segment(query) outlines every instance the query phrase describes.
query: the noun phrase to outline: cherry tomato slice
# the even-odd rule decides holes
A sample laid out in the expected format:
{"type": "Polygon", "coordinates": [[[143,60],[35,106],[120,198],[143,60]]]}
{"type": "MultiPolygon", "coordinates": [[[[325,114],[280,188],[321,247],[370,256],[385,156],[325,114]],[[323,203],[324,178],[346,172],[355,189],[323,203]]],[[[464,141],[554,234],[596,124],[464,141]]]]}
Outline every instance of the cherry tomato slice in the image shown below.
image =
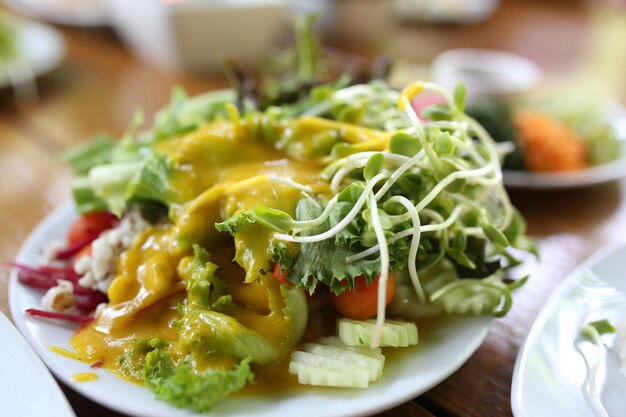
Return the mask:
{"type": "MultiPolygon", "coordinates": [[[[364,276],[355,277],[355,284],[352,290],[348,289],[339,295],[330,294],[331,301],[337,310],[345,317],[359,320],[363,320],[375,316],[377,312],[377,306],[379,282],[379,277],[375,277],[370,285],[368,285],[364,276]]],[[[386,305],[391,301],[395,291],[395,275],[390,273],[387,280],[386,305]]]]}
{"type": "Polygon", "coordinates": [[[95,239],[102,232],[115,226],[119,223],[118,219],[112,214],[108,212],[94,212],[82,216],[73,223],[68,234],[68,241],[70,245],[74,243],[91,239],[95,239]]]}

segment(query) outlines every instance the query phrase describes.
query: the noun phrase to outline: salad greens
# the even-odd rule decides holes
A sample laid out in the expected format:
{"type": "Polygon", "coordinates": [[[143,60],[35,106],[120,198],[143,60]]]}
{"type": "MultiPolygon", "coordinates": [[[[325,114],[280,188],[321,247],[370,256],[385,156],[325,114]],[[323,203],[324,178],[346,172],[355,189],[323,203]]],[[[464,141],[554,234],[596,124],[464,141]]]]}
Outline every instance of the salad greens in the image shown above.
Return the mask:
{"type": "MultiPolygon", "coordinates": [[[[355,280],[363,277],[368,285],[378,280],[376,325],[371,347],[378,347],[386,316],[387,282],[393,274],[399,288],[388,310],[409,319],[437,314],[482,314],[502,316],[512,307],[512,292],[527,280],[510,281],[505,274],[519,263],[515,250],[538,254],[534,242],[525,236],[526,224],[511,204],[502,184],[501,157],[487,131],[464,112],[466,92],[461,84],[451,93],[435,83],[415,82],[399,93],[380,81],[341,88],[339,84],[315,86],[302,100],[262,110],[251,105],[237,110],[230,92],[188,100],[180,90],[174,91],[170,105],[157,116],[152,130],[138,131],[142,118],[137,118],[118,143],[103,135],[64,156],[75,172],[74,194],[79,210],[86,212],[105,208],[119,215],[131,204],[167,212],[166,221],[179,227],[194,209],[200,214],[205,206],[219,205],[219,186],[184,202],[175,184],[177,179],[194,170],[163,151],[162,145],[186,146],[184,140],[205,131],[245,132],[243,146],[264,146],[281,157],[316,168],[316,184],[300,183],[289,174],[253,174],[242,182],[278,184],[297,193],[293,210],[260,203],[227,211],[218,207],[220,222],[188,223],[193,239],[177,240],[178,251],[193,247],[193,260],[178,272],[186,283],[187,300],[178,307],[179,318],[171,324],[179,336],[175,342],[158,339],[137,340],[119,362],[125,374],[140,379],[162,400],[198,411],[208,411],[214,402],[254,380],[250,365],[275,364],[302,335],[307,323],[306,305],[300,287],[312,294],[321,286],[338,295],[355,287],[355,280]],[[198,244],[198,228],[211,228],[218,236],[235,241],[235,258],[246,271],[246,278],[275,280],[268,271],[276,265],[288,282],[269,296],[269,317],[246,311],[246,316],[288,329],[288,339],[278,347],[265,336],[241,324],[231,313],[242,308],[234,303],[227,284],[218,278],[209,253],[198,244]],[[409,101],[424,90],[440,94],[446,102],[417,114],[409,101]],[[223,370],[199,371],[208,353],[227,356],[231,362],[223,370]],[[249,242],[255,236],[254,251],[239,242],[249,242]]],[[[242,148],[234,163],[246,163],[242,148]]],[[[212,153],[210,146],[196,151],[212,153]]]]}
{"type": "Polygon", "coordinates": [[[307,98],[311,90],[318,86],[335,85],[340,88],[377,79],[384,79],[388,70],[387,60],[381,59],[371,64],[364,58],[323,46],[313,29],[317,19],[313,14],[299,16],[294,21],[294,33],[295,41],[293,46],[281,48],[272,52],[258,75],[251,76],[233,62],[227,60],[225,69],[231,84],[237,93],[237,104],[240,110],[251,106],[259,110],[301,102],[307,98]]]}
{"type": "Polygon", "coordinates": [[[250,367],[250,359],[245,359],[231,369],[227,370],[215,370],[211,369],[199,373],[193,357],[188,356],[176,366],[167,350],[171,346],[166,342],[156,337],[133,342],[133,348],[120,359],[127,374],[144,381],[148,389],[155,393],[156,397],[178,407],[190,409],[197,412],[209,412],[215,403],[223,399],[242,388],[249,383],[254,383],[255,379],[250,367]]]}
{"type": "Polygon", "coordinates": [[[81,355],[97,358],[98,362],[142,383],[161,400],[199,412],[210,411],[216,402],[247,385],[286,377],[285,364],[300,382],[335,386],[364,387],[381,377],[384,358],[378,345],[404,346],[417,343],[417,325],[385,318],[412,320],[439,314],[505,315],[512,306],[512,292],[527,281],[508,279],[507,271],[520,263],[519,251],[537,254],[535,243],[525,235],[526,225],[502,187],[501,156],[487,130],[465,112],[467,92],[461,84],[452,93],[433,83],[415,82],[399,92],[376,79],[374,68],[322,47],[312,32],[313,18],[303,17],[296,21],[296,46],[274,55],[266,72],[252,79],[233,65],[230,70],[235,89],[190,98],[180,89],[173,90],[170,103],[155,116],[151,128],[143,130],[144,116],[139,112],[118,142],[104,133],[63,156],[74,172],[72,188],[79,213],[107,210],[120,217],[137,207],[152,224],[134,236],[134,242],[117,251],[110,272],[116,275],[106,290],[109,303],[96,313],[95,321],[73,337],[72,345],[81,355]],[[312,310],[304,291],[309,292],[321,309],[334,307],[342,318],[372,321],[350,321],[360,346],[346,346],[339,336],[313,341],[327,312],[312,310]],[[442,96],[443,102],[416,113],[410,101],[425,90],[442,96]],[[368,306],[357,316],[336,303],[340,298],[368,306]],[[367,303],[356,292],[367,291],[367,303]],[[365,379],[355,381],[353,370],[365,379]]]}
{"type": "Polygon", "coordinates": [[[406,269],[421,304],[438,304],[450,313],[505,314],[511,306],[510,292],[523,282],[508,285],[503,283],[503,270],[516,263],[506,247],[536,251],[531,241],[524,236],[525,225],[510,203],[502,185],[499,157],[492,140],[483,127],[463,113],[466,91],[460,85],[452,95],[433,83],[414,83],[399,94],[389,90],[382,92],[375,86],[356,86],[341,90],[317,108],[330,109],[334,101],[358,98],[357,105],[376,103],[391,96],[398,102],[398,110],[406,113],[405,118],[394,112],[396,123],[406,126],[388,138],[388,151],[349,152],[350,145],[336,144],[327,159],[328,164],[322,175],[329,182],[333,197],[316,202],[309,198],[301,199],[293,219],[288,213],[261,206],[237,215],[217,227],[237,235],[245,224],[255,221],[280,232],[274,235],[275,242],[270,248],[277,263],[288,272],[287,278],[295,285],[303,285],[313,292],[319,284],[329,287],[336,295],[352,287],[354,278],[364,275],[369,283],[374,276],[380,276],[377,334],[379,338],[385,315],[385,285],[389,272],[406,269]],[[408,101],[424,89],[440,93],[447,102],[438,120],[422,123],[408,101]],[[454,264],[459,277],[426,296],[418,274],[444,259],[454,264]],[[286,243],[301,244],[298,252],[286,250],[286,243]],[[340,157],[338,147],[349,155],[340,157]]]}

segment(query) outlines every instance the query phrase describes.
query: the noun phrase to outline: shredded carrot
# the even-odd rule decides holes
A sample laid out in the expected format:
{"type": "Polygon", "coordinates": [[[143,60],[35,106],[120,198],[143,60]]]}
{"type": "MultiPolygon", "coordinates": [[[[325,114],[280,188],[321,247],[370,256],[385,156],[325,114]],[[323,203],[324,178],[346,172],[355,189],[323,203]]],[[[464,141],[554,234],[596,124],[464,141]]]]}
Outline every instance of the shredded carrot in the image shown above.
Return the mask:
{"type": "Polygon", "coordinates": [[[522,110],[515,115],[514,122],[517,129],[520,141],[524,149],[525,166],[530,171],[567,171],[581,169],[587,166],[587,155],[588,151],[585,143],[572,130],[562,123],[549,117],[541,112],[530,110],[522,110]]]}

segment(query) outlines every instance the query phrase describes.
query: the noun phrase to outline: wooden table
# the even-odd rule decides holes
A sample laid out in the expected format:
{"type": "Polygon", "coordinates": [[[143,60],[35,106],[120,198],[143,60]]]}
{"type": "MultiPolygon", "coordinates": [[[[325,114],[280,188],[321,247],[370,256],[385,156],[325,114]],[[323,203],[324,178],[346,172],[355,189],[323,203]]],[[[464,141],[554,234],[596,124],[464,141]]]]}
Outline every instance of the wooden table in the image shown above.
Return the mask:
{"type": "MultiPolygon", "coordinates": [[[[0,232],[0,260],[11,260],[30,230],[53,208],[68,199],[69,172],[54,158],[59,152],[78,143],[102,128],[119,135],[128,124],[134,109],[143,107],[148,115],[166,103],[172,83],[182,85],[191,94],[226,86],[222,77],[167,75],[148,68],[133,58],[107,30],[83,30],[62,28],[68,45],[67,57],[61,68],[41,81],[41,101],[18,109],[5,91],[0,96],[0,232]]],[[[605,244],[626,240],[626,180],[588,189],[547,192],[511,192],[512,199],[527,219],[530,234],[538,238],[542,249],[541,262],[532,267],[532,276],[527,285],[515,294],[514,308],[505,318],[494,321],[491,332],[482,346],[456,373],[436,387],[412,401],[383,414],[389,416],[511,416],[510,393],[512,373],[516,354],[538,310],[557,284],[583,259],[605,244]]],[[[572,69],[585,67],[589,56],[595,56],[592,39],[601,26],[587,11],[583,2],[565,1],[509,1],[503,3],[495,18],[477,26],[417,27],[405,24],[388,28],[394,43],[386,45],[393,55],[424,63],[443,50],[454,47],[492,47],[524,53],[537,61],[549,75],[571,73],[572,69]]],[[[118,415],[63,387],[80,416],[111,416],[118,415]]],[[[352,50],[372,54],[376,48],[344,37],[335,42],[352,50]]],[[[3,270],[0,274],[0,309],[8,314],[6,291],[8,274],[3,270]]],[[[626,90],[617,89],[617,93],[624,101],[626,90]]]]}

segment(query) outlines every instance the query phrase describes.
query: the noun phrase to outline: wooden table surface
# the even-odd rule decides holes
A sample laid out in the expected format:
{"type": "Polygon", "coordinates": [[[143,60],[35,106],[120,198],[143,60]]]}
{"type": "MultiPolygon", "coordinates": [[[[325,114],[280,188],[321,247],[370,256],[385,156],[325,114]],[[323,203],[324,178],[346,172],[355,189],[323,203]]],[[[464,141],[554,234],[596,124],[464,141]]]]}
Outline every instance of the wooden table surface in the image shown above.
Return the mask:
{"type": "MultiPolygon", "coordinates": [[[[218,76],[167,75],[147,67],[130,55],[109,31],[61,28],[68,45],[66,58],[61,67],[40,81],[40,102],[18,107],[14,105],[10,94],[5,91],[0,96],[0,260],[11,260],[30,231],[54,207],[69,199],[69,171],[56,160],[56,154],[101,130],[119,134],[125,129],[135,108],[143,108],[148,115],[166,103],[172,84],[181,85],[191,94],[226,86],[225,80],[218,76]]],[[[553,289],[581,261],[602,246],[617,241],[626,241],[626,180],[591,188],[567,191],[533,192],[511,192],[512,199],[528,221],[530,234],[539,240],[542,252],[541,262],[527,267],[533,272],[527,285],[515,294],[514,309],[504,318],[495,320],[489,335],[477,352],[454,374],[437,386],[414,400],[382,414],[388,416],[511,416],[510,391],[514,362],[519,348],[536,314],[553,289]]],[[[415,26],[404,24],[386,29],[394,42],[386,46],[394,55],[425,64],[441,51],[455,47],[491,47],[519,52],[531,57],[552,77],[588,66],[589,56],[595,56],[594,41],[599,26],[583,1],[505,1],[494,18],[475,26],[415,26]]],[[[98,405],[63,387],[79,416],[114,416],[119,415],[98,405]]],[[[377,47],[356,42],[354,38],[335,39],[343,47],[370,54],[377,47]]],[[[8,274],[3,270],[0,274],[0,309],[8,315],[7,288],[8,274]]],[[[616,93],[623,103],[626,91],[617,89],[616,93]]],[[[626,39],[616,40],[623,47],[626,39]]]]}

